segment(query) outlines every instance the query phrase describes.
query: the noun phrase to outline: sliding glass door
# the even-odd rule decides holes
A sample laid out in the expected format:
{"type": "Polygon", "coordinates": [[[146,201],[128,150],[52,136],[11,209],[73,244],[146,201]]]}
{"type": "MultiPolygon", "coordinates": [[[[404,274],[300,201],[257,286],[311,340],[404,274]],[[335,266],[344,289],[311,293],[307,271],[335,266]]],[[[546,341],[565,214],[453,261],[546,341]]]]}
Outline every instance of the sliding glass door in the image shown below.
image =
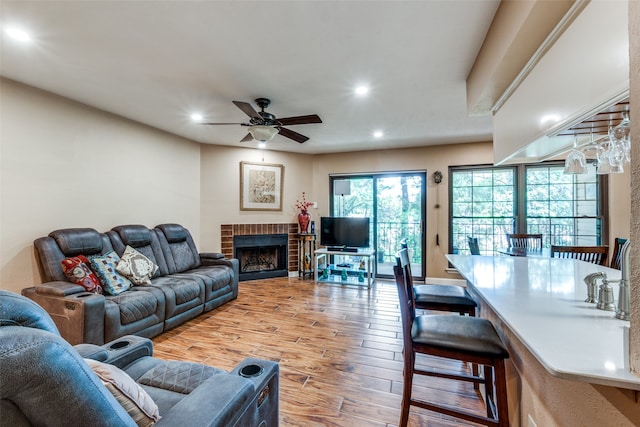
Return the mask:
{"type": "Polygon", "coordinates": [[[371,217],[371,247],[376,250],[376,277],[388,278],[393,277],[393,266],[395,262],[395,255],[403,241],[407,243],[410,251],[413,275],[420,280],[426,276],[425,266],[424,234],[426,195],[426,172],[396,172],[380,174],[356,175],[340,175],[330,176],[331,199],[330,210],[331,216],[359,217],[371,217]]]}

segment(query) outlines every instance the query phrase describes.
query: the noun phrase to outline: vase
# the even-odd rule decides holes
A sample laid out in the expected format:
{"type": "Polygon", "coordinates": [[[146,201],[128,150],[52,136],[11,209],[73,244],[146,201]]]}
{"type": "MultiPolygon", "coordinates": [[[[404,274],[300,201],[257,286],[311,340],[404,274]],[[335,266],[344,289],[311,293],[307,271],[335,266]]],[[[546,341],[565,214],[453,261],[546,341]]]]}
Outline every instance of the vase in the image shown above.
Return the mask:
{"type": "Polygon", "coordinates": [[[298,215],[299,233],[306,233],[307,231],[310,220],[310,216],[307,211],[301,211],[298,215]]]}

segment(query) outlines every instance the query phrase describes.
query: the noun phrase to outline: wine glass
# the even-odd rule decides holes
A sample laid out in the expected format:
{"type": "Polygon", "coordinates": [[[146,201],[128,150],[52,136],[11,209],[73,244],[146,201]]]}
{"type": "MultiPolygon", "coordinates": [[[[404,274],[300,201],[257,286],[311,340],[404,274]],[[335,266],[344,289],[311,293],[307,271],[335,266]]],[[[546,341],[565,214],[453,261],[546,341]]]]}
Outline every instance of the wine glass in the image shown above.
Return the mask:
{"type": "Polygon", "coordinates": [[[587,174],[586,157],[584,153],[577,148],[577,136],[574,136],[574,142],[573,147],[565,159],[565,165],[564,174],[587,174]]]}

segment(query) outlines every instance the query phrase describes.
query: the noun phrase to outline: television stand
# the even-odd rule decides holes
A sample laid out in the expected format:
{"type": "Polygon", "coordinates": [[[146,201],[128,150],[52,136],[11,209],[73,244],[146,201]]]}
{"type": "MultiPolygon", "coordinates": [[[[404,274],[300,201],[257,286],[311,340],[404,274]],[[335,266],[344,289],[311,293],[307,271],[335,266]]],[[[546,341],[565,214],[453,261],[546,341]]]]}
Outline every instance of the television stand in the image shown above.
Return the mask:
{"type": "Polygon", "coordinates": [[[356,248],[348,248],[353,250],[346,251],[344,247],[338,248],[322,248],[314,251],[314,278],[317,283],[333,283],[345,285],[366,285],[369,289],[375,277],[375,261],[374,263],[375,250],[356,248]],[[343,258],[334,264],[329,264],[329,255],[339,256],[343,258]],[[360,260],[364,258],[364,270],[360,269],[360,260]]]}

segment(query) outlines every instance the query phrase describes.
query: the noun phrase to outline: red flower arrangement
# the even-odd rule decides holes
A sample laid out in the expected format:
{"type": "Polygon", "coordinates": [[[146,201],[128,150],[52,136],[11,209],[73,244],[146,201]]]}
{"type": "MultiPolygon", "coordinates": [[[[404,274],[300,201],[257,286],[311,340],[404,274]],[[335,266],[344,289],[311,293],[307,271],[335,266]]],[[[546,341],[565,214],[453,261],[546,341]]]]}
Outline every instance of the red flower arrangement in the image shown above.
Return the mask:
{"type": "Polygon", "coordinates": [[[307,213],[308,209],[313,206],[314,202],[308,202],[306,199],[306,193],[302,191],[302,200],[298,199],[295,205],[297,209],[304,213],[307,213]]]}

